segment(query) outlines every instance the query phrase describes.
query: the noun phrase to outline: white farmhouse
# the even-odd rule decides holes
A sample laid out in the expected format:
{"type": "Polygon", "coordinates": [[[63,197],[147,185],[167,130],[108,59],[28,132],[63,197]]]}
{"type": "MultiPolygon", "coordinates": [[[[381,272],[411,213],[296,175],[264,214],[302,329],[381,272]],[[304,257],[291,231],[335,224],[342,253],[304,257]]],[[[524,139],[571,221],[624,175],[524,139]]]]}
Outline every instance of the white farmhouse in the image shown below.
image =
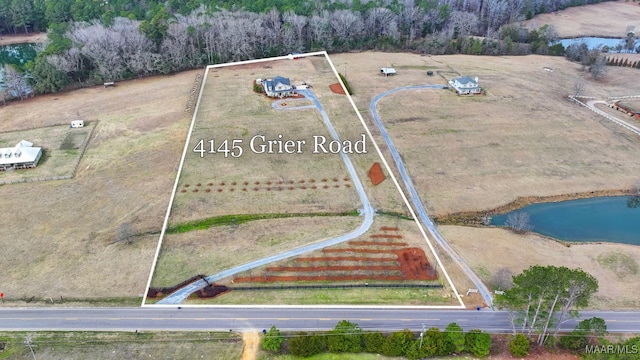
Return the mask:
{"type": "Polygon", "coordinates": [[[0,148],[0,171],[4,171],[12,169],[36,168],[42,154],[42,147],[33,147],[31,142],[21,140],[15,147],[9,148],[0,148]]]}
{"type": "Polygon", "coordinates": [[[265,92],[267,96],[272,97],[276,97],[281,98],[289,96],[293,96],[296,94],[292,85],[289,79],[279,76],[277,76],[271,79],[261,80],[261,83],[265,92]]]}
{"type": "Polygon", "coordinates": [[[480,94],[482,90],[478,83],[478,77],[472,78],[468,76],[462,76],[464,77],[455,78],[448,81],[449,85],[453,87],[459,95],[480,94]]]}

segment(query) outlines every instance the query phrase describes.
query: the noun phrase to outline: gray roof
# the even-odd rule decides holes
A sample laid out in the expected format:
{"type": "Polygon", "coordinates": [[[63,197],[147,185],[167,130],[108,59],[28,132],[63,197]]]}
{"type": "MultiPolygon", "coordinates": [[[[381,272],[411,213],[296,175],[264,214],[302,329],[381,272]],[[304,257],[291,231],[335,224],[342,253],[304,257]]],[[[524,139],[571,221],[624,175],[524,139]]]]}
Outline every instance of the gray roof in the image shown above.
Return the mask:
{"type": "Polygon", "coordinates": [[[453,79],[453,81],[456,81],[461,84],[467,84],[470,82],[476,85],[476,87],[478,83],[477,82],[475,79],[468,76],[464,76],[457,78],[453,79]]]}
{"type": "Polygon", "coordinates": [[[264,83],[266,89],[271,92],[276,92],[289,91],[291,90],[275,90],[275,87],[279,84],[285,85],[290,88],[291,86],[290,80],[291,79],[280,76],[273,77],[275,78],[265,80],[264,83]]]}

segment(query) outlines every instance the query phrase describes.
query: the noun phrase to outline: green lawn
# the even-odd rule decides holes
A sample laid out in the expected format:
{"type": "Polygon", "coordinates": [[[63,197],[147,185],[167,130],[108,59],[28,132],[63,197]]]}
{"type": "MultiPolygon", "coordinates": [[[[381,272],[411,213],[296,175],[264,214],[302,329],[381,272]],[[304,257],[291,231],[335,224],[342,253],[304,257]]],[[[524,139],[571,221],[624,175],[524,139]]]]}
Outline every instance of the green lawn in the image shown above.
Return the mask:
{"type": "Polygon", "coordinates": [[[70,360],[91,359],[95,360],[112,359],[192,359],[198,358],[217,359],[240,359],[243,348],[243,343],[240,335],[223,332],[74,332],[0,332],[0,349],[4,346],[4,351],[0,351],[0,359],[18,359],[30,360],[34,358],[25,342],[29,338],[37,359],[61,359],[70,360]]]}

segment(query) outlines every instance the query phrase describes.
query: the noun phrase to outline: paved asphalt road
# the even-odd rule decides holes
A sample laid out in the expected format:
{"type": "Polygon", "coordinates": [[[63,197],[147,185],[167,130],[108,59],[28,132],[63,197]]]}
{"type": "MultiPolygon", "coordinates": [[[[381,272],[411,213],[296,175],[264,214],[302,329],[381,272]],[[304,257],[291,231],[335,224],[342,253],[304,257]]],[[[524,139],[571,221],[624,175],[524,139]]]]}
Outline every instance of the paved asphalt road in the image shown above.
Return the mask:
{"type": "MultiPolygon", "coordinates": [[[[231,307],[209,308],[147,307],[143,308],[0,308],[0,331],[71,330],[116,331],[154,330],[175,331],[240,331],[268,329],[272,324],[282,330],[331,330],[339,320],[347,320],[359,324],[363,329],[388,331],[406,329],[420,332],[423,324],[428,327],[436,326],[442,329],[452,322],[456,322],[466,330],[479,329],[494,333],[507,333],[511,331],[507,313],[501,311],[449,310],[427,310],[403,308],[388,309],[335,307],[331,308],[249,308],[231,307]]],[[[609,332],[631,332],[640,333],[640,312],[586,311],[580,313],[582,318],[597,316],[605,319],[609,332]]],[[[572,330],[577,323],[576,319],[564,324],[563,329],[572,330]]]]}

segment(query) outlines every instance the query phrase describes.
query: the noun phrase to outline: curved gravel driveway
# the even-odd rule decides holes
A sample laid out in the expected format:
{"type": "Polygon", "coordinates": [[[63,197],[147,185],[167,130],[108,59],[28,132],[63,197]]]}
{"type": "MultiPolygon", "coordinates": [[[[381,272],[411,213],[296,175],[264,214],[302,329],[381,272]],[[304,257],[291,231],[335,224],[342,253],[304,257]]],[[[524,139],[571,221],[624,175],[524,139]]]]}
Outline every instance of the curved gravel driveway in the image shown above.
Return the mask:
{"type": "Polygon", "coordinates": [[[409,86],[397,88],[387,91],[378,95],[373,98],[370,104],[370,111],[376,124],[390,151],[410,196],[419,217],[431,235],[442,247],[449,255],[455,261],[459,264],[464,272],[471,280],[479,291],[486,303],[491,307],[492,301],[492,297],[490,291],[471,269],[465,261],[449,245],[439,232],[432,221],[429,217],[423,204],[407,171],[401,158],[384,126],[380,120],[376,108],[379,101],[387,96],[401,91],[425,89],[444,89],[445,87],[441,85],[422,85],[418,86],[409,86]]]}
{"type": "MultiPolygon", "coordinates": [[[[301,255],[301,254],[321,249],[341,243],[358,237],[365,233],[369,229],[373,222],[374,210],[367,197],[363,186],[349,157],[343,153],[340,154],[348,170],[361,201],[362,207],[359,211],[364,217],[362,224],[354,230],[346,234],[327,240],[284,252],[225,270],[216,274],[206,277],[206,280],[200,280],[190,284],[178,290],[161,300],[156,304],[180,304],[187,299],[189,295],[205,287],[214,282],[226,277],[274,262],[301,255]]],[[[333,140],[341,141],[338,135],[323,107],[313,92],[307,88],[306,90],[298,90],[298,93],[304,95],[306,99],[311,100],[322,116],[323,120],[329,131],[333,140]]],[[[285,107],[274,106],[275,109],[289,109],[285,107]]]]}

